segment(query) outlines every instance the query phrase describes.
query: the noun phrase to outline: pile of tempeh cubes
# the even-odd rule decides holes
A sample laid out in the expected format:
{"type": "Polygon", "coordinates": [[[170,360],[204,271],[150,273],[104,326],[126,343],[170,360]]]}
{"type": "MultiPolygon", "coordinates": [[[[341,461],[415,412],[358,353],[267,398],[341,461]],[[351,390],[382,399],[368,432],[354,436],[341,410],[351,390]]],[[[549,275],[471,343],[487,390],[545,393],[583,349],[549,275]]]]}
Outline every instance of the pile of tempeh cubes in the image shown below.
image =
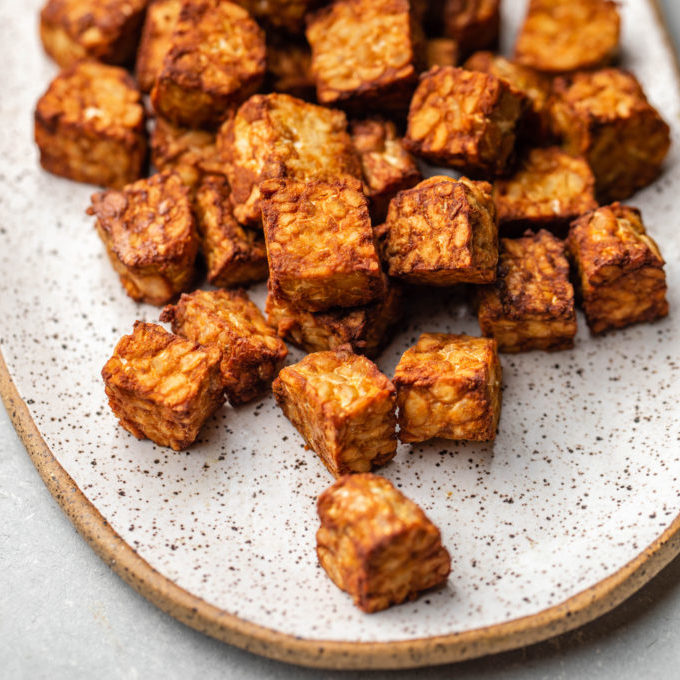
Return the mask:
{"type": "Polygon", "coordinates": [[[131,434],[179,450],[195,441],[203,424],[226,399],[236,407],[273,392],[279,406],[338,481],[318,498],[317,558],[329,575],[365,611],[378,611],[446,581],[451,562],[438,530],[413,502],[371,471],[393,459],[398,443],[444,438],[486,441],[495,438],[501,409],[501,352],[571,349],[577,329],[573,280],[591,332],[599,333],[667,315],[664,262],[637,209],[618,203],[657,178],[670,144],[669,130],[632,74],[615,67],[620,33],[619,10],[611,0],[532,0],[511,60],[496,54],[500,0],[238,0],[49,0],[41,13],[41,37],[46,50],[63,69],[37,103],[34,130],[43,168],[57,175],[104,186],[88,209],[126,293],[135,300],[164,306],[160,319],[172,328],[136,321],[132,334],[122,338],[102,372],[112,411],[131,434]],[[466,283],[477,308],[482,337],[425,332],[404,354],[391,381],[373,363],[400,322],[405,296],[432,295],[422,287],[445,287],[466,283]],[[268,279],[266,319],[242,288],[268,279]],[[459,180],[442,174],[423,179],[415,158],[466,173],[459,180]],[[286,368],[286,340],[310,353],[286,368]],[[157,174],[147,175],[148,146],[157,174]],[[212,289],[197,289],[203,270],[212,289]]]}

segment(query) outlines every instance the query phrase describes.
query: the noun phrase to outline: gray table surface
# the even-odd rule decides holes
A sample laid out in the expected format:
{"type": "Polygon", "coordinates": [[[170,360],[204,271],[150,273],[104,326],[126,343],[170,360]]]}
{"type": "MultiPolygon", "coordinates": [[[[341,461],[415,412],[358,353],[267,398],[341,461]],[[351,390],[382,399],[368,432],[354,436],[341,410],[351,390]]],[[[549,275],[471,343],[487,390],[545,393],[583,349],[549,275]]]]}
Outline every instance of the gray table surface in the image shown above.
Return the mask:
{"type": "MultiPolygon", "coordinates": [[[[348,677],[347,673],[306,670],[263,659],[216,641],[191,630],[161,612],[121,581],[92,551],[74,529],[46,489],[0,405],[0,656],[0,678],[62,679],[69,678],[127,679],[146,678],[248,678],[280,679],[348,677]]],[[[579,630],[539,645],[483,659],[426,671],[432,680],[454,677],[483,679],[516,678],[535,680],[542,678],[680,678],[680,557],[650,583],[618,609],[579,630]]],[[[680,46],[680,1],[662,1],[676,42],[680,46]]],[[[423,670],[397,672],[355,673],[352,677],[391,678],[414,678],[423,676],[423,670]]]]}

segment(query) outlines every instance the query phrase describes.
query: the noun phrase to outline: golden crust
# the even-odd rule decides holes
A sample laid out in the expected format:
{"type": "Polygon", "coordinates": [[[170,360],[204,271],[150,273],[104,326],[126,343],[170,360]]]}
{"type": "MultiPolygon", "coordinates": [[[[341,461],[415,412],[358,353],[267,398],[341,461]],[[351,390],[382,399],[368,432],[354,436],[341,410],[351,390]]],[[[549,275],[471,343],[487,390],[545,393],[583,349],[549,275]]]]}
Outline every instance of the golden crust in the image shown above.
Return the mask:
{"type": "Polygon", "coordinates": [[[277,29],[283,29],[292,34],[297,34],[302,32],[304,28],[304,17],[307,12],[318,0],[235,0],[236,3],[246,8],[256,19],[269,27],[277,29]]]}
{"type": "Polygon", "coordinates": [[[194,202],[194,210],[208,268],[207,276],[210,283],[223,289],[267,280],[268,268],[265,244],[262,234],[242,228],[234,218],[228,182],[223,176],[207,176],[197,190],[194,202]]]}
{"type": "Polygon", "coordinates": [[[501,367],[498,357],[496,340],[438,333],[423,333],[415,346],[405,352],[395,370],[394,383],[397,389],[397,401],[399,408],[399,438],[404,442],[420,442],[436,437],[458,440],[490,441],[495,438],[501,407],[501,367]]]}
{"type": "Polygon", "coordinates": [[[160,445],[179,450],[186,448],[195,440],[202,425],[224,402],[220,368],[221,352],[215,347],[201,347],[169,333],[158,325],[136,321],[133,333],[122,338],[102,370],[102,376],[111,408],[123,427],[139,439],[148,438],[160,445]]]}
{"type": "Polygon", "coordinates": [[[564,243],[549,232],[542,230],[537,233],[527,232],[524,237],[516,239],[501,239],[501,246],[497,280],[493,285],[481,287],[478,292],[478,316],[482,335],[496,339],[500,352],[518,352],[534,350],[556,351],[571,348],[577,329],[573,288],[569,280],[569,266],[565,253],[564,243]]]}
{"type": "Polygon", "coordinates": [[[454,40],[450,38],[433,38],[426,41],[426,67],[428,70],[436,66],[458,66],[460,55],[460,49],[458,43],[454,40]]]}
{"type": "Polygon", "coordinates": [[[338,0],[308,17],[306,35],[312,50],[312,71],[316,81],[318,101],[323,104],[347,106],[359,110],[369,106],[386,110],[405,111],[417,80],[421,39],[418,33],[408,0],[338,0]]]}
{"type": "Polygon", "coordinates": [[[567,241],[567,248],[577,268],[577,279],[588,324],[593,334],[642,322],[649,322],[668,315],[667,289],[664,269],[664,261],[655,242],[647,234],[638,209],[615,203],[587,214],[572,223],[567,241]]]}
{"type": "Polygon", "coordinates": [[[136,300],[158,305],[164,304],[190,284],[194,275],[194,267],[198,246],[198,238],[187,189],[175,173],[161,173],[126,186],[123,190],[110,190],[92,195],[92,205],[87,209],[88,214],[96,216],[96,228],[106,248],[109,259],[128,295],[136,300]]]}
{"type": "Polygon", "coordinates": [[[337,477],[348,472],[366,472],[386,463],[394,457],[397,448],[396,427],[396,403],[395,388],[370,360],[345,349],[308,354],[302,361],[282,369],[272,386],[277,403],[308,444],[319,456],[330,472],[337,477]]]}
{"type": "Polygon", "coordinates": [[[412,152],[434,163],[465,169],[468,173],[483,174],[501,174],[506,170],[514,149],[518,126],[527,107],[526,98],[513,89],[504,81],[492,75],[450,67],[435,67],[423,74],[411,102],[405,144],[412,152]]]}
{"type": "Polygon", "coordinates": [[[604,69],[596,72],[578,73],[569,78],[558,78],[554,84],[554,95],[551,105],[551,115],[556,133],[563,137],[565,150],[572,154],[585,157],[592,169],[596,179],[596,189],[601,201],[627,198],[638,189],[648,185],[658,176],[670,145],[670,129],[647,99],[640,85],[633,75],[618,69],[604,69]]]}
{"type": "Polygon", "coordinates": [[[183,4],[171,41],[172,45],[164,58],[162,67],[151,94],[151,100],[156,111],[176,124],[191,127],[216,127],[229,116],[231,111],[256,91],[262,82],[266,68],[266,50],[264,33],[245,9],[231,2],[218,0],[190,0],[183,4]]]}
{"type": "Polygon", "coordinates": [[[183,294],[177,304],[167,306],[160,317],[162,321],[171,323],[173,332],[203,346],[218,348],[222,356],[220,366],[224,388],[231,404],[235,406],[248,402],[266,393],[286,358],[288,349],[272,328],[267,325],[260,311],[249,299],[245,292],[220,290],[210,291],[198,290],[190,294],[183,294]]]}
{"type": "Polygon", "coordinates": [[[443,286],[459,283],[487,283],[495,280],[498,254],[496,213],[491,194],[491,185],[485,182],[477,182],[464,178],[457,180],[447,176],[435,176],[423,181],[413,188],[399,193],[390,204],[384,231],[382,254],[389,267],[389,275],[414,283],[443,286]]]}
{"type": "Polygon", "coordinates": [[[602,66],[610,62],[618,51],[620,28],[620,19],[617,2],[610,0],[570,0],[566,3],[553,0],[531,0],[526,18],[515,45],[515,58],[520,63],[544,72],[556,74],[602,66]]]}
{"type": "Polygon", "coordinates": [[[576,158],[556,147],[533,149],[512,177],[496,180],[494,184],[494,196],[501,233],[514,229],[548,227],[554,229],[565,229],[573,219],[599,206],[595,197],[595,179],[588,163],[582,158],[576,158]]]}
{"type": "Polygon", "coordinates": [[[392,605],[415,599],[420,592],[445,582],[451,568],[449,552],[442,546],[440,532],[417,505],[402,494],[387,479],[368,473],[344,476],[318,497],[317,507],[321,525],[317,533],[317,555],[321,565],[336,585],[350,595],[358,607],[368,613],[379,611],[392,605]]]}
{"type": "Polygon", "coordinates": [[[281,34],[267,34],[267,73],[266,82],[267,88],[276,92],[286,93],[292,96],[307,100],[314,100],[316,96],[316,89],[314,80],[311,70],[311,51],[308,44],[302,40],[292,40],[281,34]]]}
{"type": "Polygon", "coordinates": [[[267,297],[265,310],[267,314],[268,323],[277,329],[278,335],[308,352],[314,352],[336,349],[344,345],[349,345],[353,351],[375,359],[389,339],[391,332],[402,317],[403,288],[396,282],[388,282],[385,298],[369,305],[352,308],[338,308],[322,312],[310,312],[297,308],[289,302],[278,298],[269,291],[267,297]]]}
{"type": "Polygon", "coordinates": [[[343,112],[310,104],[285,94],[274,93],[267,95],[255,95],[240,107],[235,117],[223,125],[218,135],[218,146],[225,160],[227,176],[233,193],[234,214],[241,224],[259,224],[261,219],[259,186],[262,181],[272,178],[288,178],[301,180],[313,178],[332,178],[345,174],[361,178],[361,168],[347,131],[347,120],[343,112]]]}
{"type": "Polygon", "coordinates": [[[150,92],[161,70],[164,59],[172,44],[172,36],[177,23],[182,5],[182,0],[152,0],[148,7],[137,54],[135,72],[140,88],[143,92],[150,92]]]}
{"type": "Polygon", "coordinates": [[[370,303],[384,296],[385,288],[378,255],[375,247],[367,204],[360,181],[346,176],[335,180],[268,180],[260,186],[262,197],[262,217],[269,264],[271,289],[275,295],[309,311],[321,311],[335,307],[352,307],[370,303]]]}
{"type": "Polygon", "coordinates": [[[146,157],[145,116],[140,93],[131,77],[122,68],[86,61],[61,72],[51,83],[47,90],[37,102],[34,119],[34,138],[40,150],[40,164],[49,172],[78,181],[115,187],[120,187],[140,177],[146,157]]]}
{"type": "Polygon", "coordinates": [[[413,187],[421,180],[421,174],[415,161],[409,152],[404,148],[403,141],[397,134],[396,126],[393,122],[377,118],[372,118],[354,122],[349,125],[352,142],[361,162],[363,177],[370,203],[371,218],[376,222],[384,222],[390,201],[399,191],[413,187]]]}
{"type": "Polygon", "coordinates": [[[500,26],[500,0],[444,0],[443,17],[444,32],[446,36],[457,41],[461,54],[468,54],[473,51],[496,47],[498,42],[500,26]]]}
{"type": "Polygon", "coordinates": [[[69,67],[84,59],[93,59],[110,64],[122,65],[131,61],[134,56],[145,11],[148,0],[48,0],[42,10],[40,16],[40,35],[45,51],[63,68],[69,67]]]}

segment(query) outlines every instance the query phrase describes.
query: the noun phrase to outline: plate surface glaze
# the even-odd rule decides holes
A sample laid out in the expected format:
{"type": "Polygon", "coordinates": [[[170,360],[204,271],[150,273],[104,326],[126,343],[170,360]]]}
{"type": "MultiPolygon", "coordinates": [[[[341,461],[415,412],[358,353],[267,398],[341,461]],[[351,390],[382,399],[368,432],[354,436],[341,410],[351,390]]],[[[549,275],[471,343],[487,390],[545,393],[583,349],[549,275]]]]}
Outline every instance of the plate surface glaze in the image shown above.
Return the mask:
{"type": "MultiPolygon", "coordinates": [[[[0,139],[0,270],[1,350],[17,391],[54,457],[114,530],[155,571],[156,590],[141,585],[147,565],[124,549],[116,559],[139,573],[128,577],[150,598],[198,628],[259,652],[299,662],[336,666],[397,666],[451,660],[512,646],[496,628],[473,634],[466,650],[455,647],[455,635],[527,617],[528,643],[569,627],[543,625],[544,612],[618,572],[672,526],[680,510],[679,378],[680,256],[676,206],[680,192],[679,93],[673,57],[648,1],[623,0],[623,65],[638,75],[649,97],[672,126],[674,142],[664,177],[629,201],[639,207],[666,260],[671,317],[659,323],[634,327],[602,338],[590,338],[581,314],[576,349],[562,353],[503,355],[504,387],[500,435],[492,445],[460,444],[439,440],[426,445],[400,446],[396,459],[380,471],[423,508],[440,529],[453,560],[448,585],[411,603],[368,617],[328,580],[315,559],[316,498],[333,480],[270,398],[235,410],[226,406],[208,424],[192,450],[178,453],[136,440],[118,426],[106,404],[100,370],[120,336],[130,331],[134,319],[157,320],[159,309],[136,304],[125,296],[85,210],[94,189],[41,172],[32,140],[32,107],[57,70],[40,49],[37,33],[38,0],[0,7],[3,61],[0,139]],[[191,617],[172,606],[180,592],[162,577],[225,613],[197,604],[191,617]],[[414,645],[358,645],[354,643],[410,643],[414,645]],[[259,647],[248,641],[259,637],[267,642],[259,647]]],[[[480,334],[475,317],[457,294],[443,292],[440,299],[427,292],[413,299],[407,324],[377,363],[390,376],[401,354],[423,330],[480,334]]],[[[525,3],[505,1],[504,45],[510,45],[525,3]]],[[[586,620],[614,605],[595,590],[586,620]]],[[[263,286],[252,290],[254,301],[263,306],[263,286]]],[[[660,566],[637,578],[636,588],[660,566]]]]}

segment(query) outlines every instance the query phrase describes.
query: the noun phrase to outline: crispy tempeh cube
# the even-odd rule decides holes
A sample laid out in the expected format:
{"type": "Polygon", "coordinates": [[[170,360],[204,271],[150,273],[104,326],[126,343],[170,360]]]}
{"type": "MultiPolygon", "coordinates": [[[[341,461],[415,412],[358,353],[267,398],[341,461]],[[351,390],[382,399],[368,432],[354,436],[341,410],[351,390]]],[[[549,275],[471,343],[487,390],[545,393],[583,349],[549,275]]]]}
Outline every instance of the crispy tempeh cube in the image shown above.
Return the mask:
{"type": "Polygon", "coordinates": [[[318,0],[233,0],[238,4],[246,8],[256,19],[264,24],[269,28],[283,29],[292,34],[297,34],[303,32],[305,14],[318,0]]]}
{"type": "Polygon", "coordinates": [[[128,295],[135,300],[157,305],[164,304],[190,284],[193,278],[195,261],[198,248],[198,239],[187,188],[182,183],[178,175],[171,173],[161,173],[126,186],[123,190],[110,190],[94,194],[87,213],[96,217],[96,228],[105,246],[111,263],[128,295]]]}
{"type": "Polygon", "coordinates": [[[344,348],[309,354],[298,363],[284,368],[272,385],[277,403],[308,444],[319,456],[331,474],[337,477],[350,472],[366,472],[391,460],[397,450],[396,425],[396,403],[395,388],[370,360],[344,348]]]}
{"type": "Polygon", "coordinates": [[[265,243],[262,234],[242,227],[234,218],[229,186],[225,177],[212,175],[205,178],[197,190],[194,201],[194,210],[208,269],[207,275],[209,282],[218,287],[227,288],[267,280],[268,268],[265,243]]]}
{"type": "Polygon", "coordinates": [[[318,497],[317,508],[321,524],[317,534],[317,554],[320,564],[335,584],[350,595],[359,608],[368,613],[375,612],[417,597],[422,591],[444,583],[451,569],[450,555],[442,545],[440,531],[427,517],[419,506],[407,498],[386,479],[369,473],[344,476],[318,497]]]}
{"type": "Polygon", "coordinates": [[[620,19],[617,2],[610,0],[570,0],[566,1],[544,0],[530,0],[528,11],[515,45],[515,57],[519,63],[547,73],[563,73],[602,66],[612,61],[618,50],[620,30],[620,19]]]}
{"type": "Polygon", "coordinates": [[[140,93],[133,80],[122,68],[104,65],[97,62],[82,62],[60,73],[37,103],[35,113],[35,141],[40,150],[40,163],[44,169],[54,174],[78,181],[119,188],[141,176],[146,157],[145,114],[140,93]]]}
{"type": "Polygon", "coordinates": [[[48,0],[42,10],[40,16],[40,36],[46,52],[64,69],[83,59],[93,59],[110,64],[123,65],[133,60],[148,0],[48,0]]]}
{"type": "Polygon", "coordinates": [[[474,51],[491,48],[495,48],[498,42],[500,26],[500,0],[443,0],[443,23],[445,35],[457,41],[461,55],[467,55],[474,51]]]}
{"type": "Polygon", "coordinates": [[[405,143],[409,150],[431,162],[453,167],[458,167],[475,174],[503,174],[513,154],[518,128],[528,104],[525,96],[509,86],[507,82],[492,75],[450,67],[435,67],[423,75],[411,102],[405,143]]]}
{"type": "Polygon", "coordinates": [[[647,234],[638,209],[614,203],[585,215],[572,223],[567,241],[567,248],[577,268],[577,287],[580,291],[588,325],[594,334],[642,322],[649,322],[668,315],[667,290],[663,259],[655,242],[647,234]]]}
{"type": "Polygon", "coordinates": [[[457,66],[459,62],[460,52],[458,44],[455,40],[448,38],[433,38],[426,41],[426,67],[428,70],[435,66],[457,66]]]}
{"type": "Polygon", "coordinates": [[[338,308],[322,312],[308,312],[268,292],[265,309],[269,324],[276,328],[279,335],[285,339],[308,352],[314,352],[335,349],[343,345],[349,345],[354,352],[364,354],[370,358],[376,358],[389,339],[391,332],[403,315],[403,288],[398,282],[392,281],[387,284],[387,293],[385,298],[369,305],[352,308],[338,308]]]}
{"type": "Polygon", "coordinates": [[[624,199],[632,195],[636,190],[648,185],[658,176],[670,145],[670,130],[655,108],[649,103],[639,83],[632,74],[618,69],[604,69],[599,71],[578,73],[569,78],[558,78],[554,84],[554,95],[551,106],[551,115],[556,133],[563,137],[565,149],[571,154],[585,157],[592,169],[596,180],[596,190],[601,201],[624,199]]]}
{"type": "Polygon", "coordinates": [[[184,449],[194,442],[202,425],[225,401],[220,369],[221,351],[215,347],[202,347],[168,332],[158,325],[136,321],[132,335],[123,336],[101,372],[110,406],[123,427],[139,439],[148,438],[162,446],[169,446],[176,450],[184,449]]]}
{"type": "Polygon", "coordinates": [[[135,72],[140,88],[143,92],[150,92],[161,70],[164,59],[172,44],[172,36],[177,23],[182,5],[182,0],[151,0],[148,7],[137,54],[135,72]]]}
{"type": "Polygon", "coordinates": [[[556,147],[532,149],[513,176],[496,180],[494,184],[494,195],[501,234],[532,228],[544,227],[566,233],[569,223],[581,215],[596,208],[598,204],[595,198],[595,179],[588,163],[582,158],[576,158],[556,147]]]}
{"type": "Polygon", "coordinates": [[[384,229],[385,233],[382,254],[388,265],[390,275],[413,283],[440,286],[446,286],[458,283],[487,283],[495,280],[498,254],[496,212],[491,193],[491,185],[485,182],[477,182],[464,178],[457,180],[447,176],[434,176],[409,189],[401,192],[391,201],[384,229]]]}
{"type": "Polygon", "coordinates": [[[347,130],[347,120],[344,113],[311,104],[285,94],[274,93],[267,95],[255,95],[240,107],[235,117],[223,125],[218,136],[218,146],[225,160],[227,176],[233,193],[234,213],[240,224],[259,224],[261,219],[259,186],[262,181],[272,178],[311,179],[333,178],[345,174],[361,178],[361,167],[347,130]]]}
{"type": "Polygon", "coordinates": [[[436,437],[458,440],[488,441],[495,439],[501,408],[501,367],[498,356],[496,341],[492,339],[439,333],[423,333],[416,344],[405,352],[395,370],[394,383],[397,389],[397,401],[399,408],[399,437],[402,442],[420,442],[436,437]]]}
{"type": "Polygon", "coordinates": [[[406,150],[393,122],[377,118],[366,119],[350,123],[350,132],[353,144],[360,158],[365,186],[368,190],[371,216],[375,222],[385,221],[389,202],[399,191],[410,188],[421,180],[421,175],[417,165],[410,153],[406,150]]]}
{"type": "Polygon", "coordinates": [[[231,404],[235,406],[248,402],[266,393],[287,357],[287,349],[284,343],[266,323],[262,314],[242,290],[219,290],[211,291],[197,290],[190,294],[183,294],[177,304],[167,306],[160,317],[162,321],[171,323],[173,332],[203,346],[215,346],[223,353],[220,366],[225,390],[231,404]]]}
{"type": "Polygon", "coordinates": [[[367,107],[399,112],[405,112],[418,78],[424,42],[410,7],[409,0],[337,0],[308,17],[306,35],[312,50],[312,71],[316,81],[318,101],[323,104],[348,107],[354,110],[363,110],[367,107]]]}
{"type": "Polygon", "coordinates": [[[263,80],[266,68],[264,33],[244,8],[225,0],[190,0],[183,4],[171,41],[171,46],[164,58],[163,64],[151,94],[152,103],[157,112],[178,125],[212,128],[217,126],[228,117],[233,110],[258,89],[263,80]]]}
{"type": "Polygon", "coordinates": [[[311,51],[308,44],[302,40],[294,40],[279,34],[267,34],[267,67],[266,86],[273,91],[285,93],[306,100],[314,100],[316,96],[316,89],[314,80],[311,70],[311,51]]]}
{"type": "Polygon", "coordinates": [[[361,181],[346,175],[334,180],[268,180],[261,185],[263,226],[267,248],[271,288],[274,294],[308,311],[321,311],[336,307],[352,307],[370,303],[384,296],[385,287],[378,255],[375,246],[366,199],[362,191],[361,181]]]}
{"type": "Polygon", "coordinates": [[[577,330],[573,288],[569,280],[569,265],[566,258],[564,242],[545,230],[535,233],[529,231],[519,239],[501,239],[501,244],[497,279],[494,284],[480,287],[478,293],[478,317],[482,335],[496,339],[500,352],[518,352],[534,350],[554,351],[572,348],[577,330]]]}

